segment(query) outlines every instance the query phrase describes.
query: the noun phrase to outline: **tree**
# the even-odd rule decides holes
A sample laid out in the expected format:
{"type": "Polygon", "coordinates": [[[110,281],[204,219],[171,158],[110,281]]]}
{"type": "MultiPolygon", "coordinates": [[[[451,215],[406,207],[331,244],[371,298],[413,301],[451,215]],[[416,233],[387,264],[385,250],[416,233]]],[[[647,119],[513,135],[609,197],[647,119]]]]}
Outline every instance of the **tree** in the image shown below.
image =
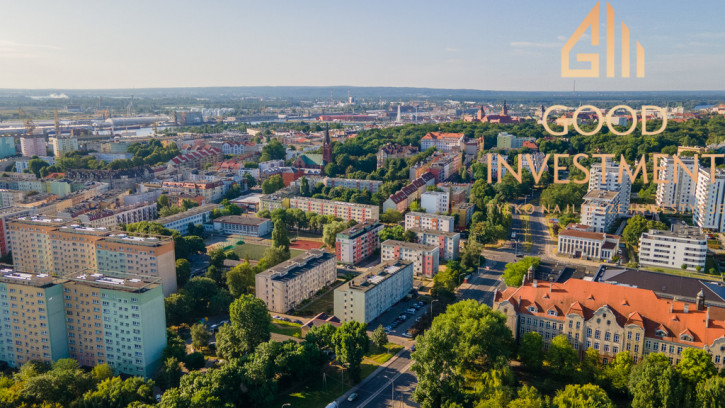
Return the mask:
{"type": "Polygon", "coordinates": [[[723,403],[725,400],[725,378],[719,376],[715,376],[701,382],[697,385],[696,396],[696,400],[697,406],[704,408],[716,408],[723,407],[723,403]]]}
{"type": "Polygon", "coordinates": [[[290,241],[288,236],[288,232],[284,222],[281,220],[277,220],[274,224],[274,228],[272,234],[272,246],[278,248],[284,248],[285,250],[289,250],[290,241]]]}
{"type": "Polygon", "coordinates": [[[192,311],[194,308],[194,301],[186,292],[180,292],[176,293],[173,293],[164,299],[167,324],[176,325],[188,321],[191,317],[192,311]]]}
{"type": "Polygon", "coordinates": [[[205,358],[203,354],[199,352],[193,352],[186,356],[184,360],[184,364],[187,369],[191,371],[192,370],[196,370],[200,369],[204,367],[206,362],[205,358]]]}
{"type": "Polygon", "coordinates": [[[265,194],[271,194],[285,187],[284,181],[280,175],[275,174],[263,181],[262,186],[262,192],[265,194]]]}
{"type": "Polygon", "coordinates": [[[262,150],[262,154],[259,160],[261,162],[284,159],[286,155],[286,151],[283,145],[276,139],[272,139],[267,144],[263,146],[262,150]]]}
{"type": "Polygon", "coordinates": [[[230,314],[231,326],[237,330],[242,349],[245,354],[252,352],[257,345],[270,340],[270,329],[271,319],[264,302],[253,295],[246,294],[240,297],[233,302],[230,307],[230,314]]]}
{"type": "Polygon", "coordinates": [[[336,239],[337,234],[341,232],[347,228],[346,224],[344,222],[336,221],[331,223],[324,226],[323,231],[323,242],[329,247],[334,247],[336,239]]]}
{"type": "Polygon", "coordinates": [[[174,357],[170,357],[165,360],[156,377],[156,381],[162,389],[166,389],[174,387],[178,387],[182,375],[182,371],[179,365],[179,360],[174,357]]]}
{"type": "Polygon", "coordinates": [[[100,364],[93,367],[91,371],[91,376],[94,382],[99,383],[104,380],[114,377],[114,372],[110,365],[106,364],[100,364]]]}
{"type": "Polygon", "coordinates": [[[188,281],[183,290],[190,296],[194,305],[194,310],[198,313],[206,313],[209,303],[209,302],[214,295],[218,293],[219,289],[215,280],[205,277],[194,277],[188,281]]]}
{"type": "Polygon", "coordinates": [[[525,385],[518,390],[517,398],[511,401],[507,406],[507,408],[544,408],[548,406],[547,402],[545,401],[536,389],[536,388],[525,385]]]}
{"type": "Polygon", "coordinates": [[[483,372],[499,364],[505,363],[511,355],[513,344],[513,336],[506,324],[506,316],[474,300],[466,300],[448,306],[445,313],[438,315],[433,321],[431,328],[416,339],[416,350],[413,354],[414,363],[412,367],[418,378],[418,385],[413,394],[413,398],[424,408],[442,407],[455,402],[462,402],[462,392],[467,374],[472,371],[483,372]]]}
{"type": "Polygon", "coordinates": [[[558,408],[614,408],[614,405],[607,395],[605,391],[598,386],[593,384],[577,385],[570,384],[563,390],[558,391],[553,401],[553,405],[558,408]]]}
{"type": "Polygon", "coordinates": [[[337,329],[336,327],[329,323],[325,323],[319,326],[312,326],[305,336],[305,340],[310,343],[314,344],[320,349],[329,348],[333,347],[332,339],[337,329]]]}
{"type": "Polygon", "coordinates": [[[379,349],[383,349],[388,343],[388,338],[386,333],[382,325],[379,325],[373,332],[372,337],[372,341],[375,346],[379,349]]]}
{"type": "Polygon", "coordinates": [[[28,169],[31,173],[35,174],[36,177],[41,178],[41,170],[50,166],[48,163],[35,156],[28,161],[28,169]]]}
{"type": "Polygon", "coordinates": [[[390,239],[394,240],[403,241],[404,237],[405,230],[403,226],[399,225],[396,225],[391,227],[386,227],[380,231],[379,235],[381,243],[390,239]]]}
{"type": "Polygon", "coordinates": [[[693,348],[685,348],[682,352],[682,358],[675,368],[678,375],[679,383],[679,394],[684,402],[692,403],[696,398],[698,385],[717,374],[717,370],[712,360],[712,356],[705,350],[693,348]]]}
{"type": "Polygon", "coordinates": [[[302,177],[300,180],[300,195],[304,197],[309,197],[311,194],[310,190],[309,181],[306,177],[302,177]]]}
{"type": "Polygon", "coordinates": [[[677,383],[676,372],[669,360],[664,354],[658,353],[654,353],[646,355],[641,363],[637,364],[633,369],[629,379],[628,388],[632,397],[632,408],[638,408],[673,407],[678,407],[680,399],[677,394],[677,383]]]}
{"type": "Polygon", "coordinates": [[[585,352],[580,365],[580,377],[587,382],[596,383],[601,380],[603,372],[603,367],[600,360],[598,351],[592,348],[588,348],[585,352]]]}
{"type": "Polygon", "coordinates": [[[255,282],[255,271],[248,262],[244,262],[227,272],[226,277],[226,283],[232,296],[236,298],[247,292],[249,288],[254,286],[255,282]]]}
{"type": "Polygon", "coordinates": [[[263,258],[257,266],[263,265],[265,267],[261,270],[267,269],[287,260],[290,259],[290,251],[282,247],[275,247],[273,246],[266,249],[263,255],[263,258]]]}
{"type": "Polygon", "coordinates": [[[130,377],[124,381],[119,377],[113,377],[105,380],[99,384],[96,390],[87,392],[78,406],[84,408],[106,407],[111,408],[125,408],[129,406],[133,403],[146,403],[151,404],[155,402],[153,395],[154,382],[151,379],[147,381],[139,377],[130,377]]]}
{"type": "Polygon", "coordinates": [[[532,371],[540,370],[543,364],[544,356],[542,336],[536,332],[527,332],[523,337],[519,346],[518,355],[519,353],[519,358],[526,369],[532,371]]]}
{"type": "Polygon", "coordinates": [[[463,250],[460,255],[461,259],[460,263],[463,268],[470,271],[478,267],[480,263],[481,252],[483,248],[481,244],[480,244],[474,240],[469,239],[466,243],[463,250]]]}
{"type": "Polygon", "coordinates": [[[540,262],[540,258],[536,257],[526,257],[517,262],[507,264],[504,269],[503,278],[506,284],[511,287],[517,287],[521,285],[524,277],[528,271],[529,267],[533,266],[535,268],[539,266],[540,262]]]}
{"type": "Polygon", "coordinates": [[[411,230],[407,230],[403,232],[403,235],[402,240],[406,242],[414,242],[417,240],[417,236],[416,233],[411,230]]]}
{"type": "Polygon", "coordinates": [[[190,262],[186,259],[176,259],[176,269],[177,283],[179,287],[183,287],[189,279],[191,274],[191,266],[190,262]]]}
{"type": "Polygon", "coordinates": [[[182,360],[186,354],[186,343],[176,331],[170,328],[166,328],[167,345],[162,354],[162,361],[172,357],[178,360],[182,360]]]}
{"type": "Polygon", "coordinates": [[[365,354],[368,350],[370,340],[369,340],[366,329],[366,324],[355,321],[349,321],[343,323],[336,331],[331,339],[334,345],[337,358],[340,362],[347,365],[351,378],[356,382],[360,380],[360,365],[365,354]]]}
{"type": "Polygon", "coordinates": [[[207,347],[211,338],[211,333],[207,329],[205,324],[201,323],[195,323],[191,328],[192,346],[197,350],[207,347]]]}
{"type": "Polygon", "coordinates": [[[651,229],[667,230],[667,226],[662,222],[645,219],[642,215],[636,215],[627,220],[627,224],[623,230],[622,235],[623,239],[630,245],[638,245],[640,236],[645,232],[651,229]]]}
{"type": "Polygon", "coordinates": [[[605,368],[604,373],[605,377],[609,380],[612,387],[616,390],[622,392],[627,390],[627,385],[631,371],[635,364],[629,352],[623,351],[618,353],[613,361],[605,368]]]}
{"type": "Polygon", "coordinates": [[[384,213],[380,215],[380,218],[381,222],[391,224],[400,222],[403,218],[402,214],[396,210],[392,209],[387,209],[384,213]]]}
{"type": "Polygon", "coordinates": [[[565,335],[557,335],[551,342],[546,358],[553,372],[563,378],[571,378],[575,375],[577,366],[579,361],[575,350],[569,343],[565,335]]]}

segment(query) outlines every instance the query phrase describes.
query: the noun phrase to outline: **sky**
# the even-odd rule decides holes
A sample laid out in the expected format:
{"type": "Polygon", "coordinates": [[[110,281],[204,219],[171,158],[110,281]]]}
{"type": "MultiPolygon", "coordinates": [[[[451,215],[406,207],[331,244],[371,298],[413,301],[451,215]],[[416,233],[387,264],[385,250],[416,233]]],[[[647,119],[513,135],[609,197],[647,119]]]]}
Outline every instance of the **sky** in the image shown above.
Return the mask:
{"type": "MultiPolygon", "coordinates": [[[[0,88],[42,88],[67,89],[232,86],[397,86],[522,91],[566,91],[574,88],[574,79],[561,77],[561,48],[596,3],[591,0],[421,1],[396,0],[392,1],[271,0],[250,2],[242,0],[167,0],[85,1],[77,0],[49,1],[26,0],[4,3],[4,17],[0,29],[0,88]]],[[[610,0],[615,11],[617,32],[623,20],[629,27],[633,44],[638,39],[646,51],[646,78],[601,78],[576,80],[576,91],[725,90],[725,2],[718,0],[690,2],[666,0],[610,0]]],[[[601,6],[602,41],[598,47],[589,46],[587,33],[575,48],[575,52],[601,52],[604,71],[604,2],[601,6]]]]}

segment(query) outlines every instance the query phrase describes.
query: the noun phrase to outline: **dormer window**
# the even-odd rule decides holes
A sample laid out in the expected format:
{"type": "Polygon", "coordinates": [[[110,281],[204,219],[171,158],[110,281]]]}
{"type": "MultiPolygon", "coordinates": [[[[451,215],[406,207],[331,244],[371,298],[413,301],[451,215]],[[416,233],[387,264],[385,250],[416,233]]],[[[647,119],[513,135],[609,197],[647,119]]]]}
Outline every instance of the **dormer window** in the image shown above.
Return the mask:
{"type": "Polygon", "coordinates": [[[528,311],[532,313],[538,312],[537,311],[537,310],[535,306],[529,306],[528,311]]]}
{"type": "Polygon", "coordinates": [[[659,329],[655,331],[655,335],[659,337],[667,337],[667,332],[666,332],[663,330],[659,329]]]}
{"type": "Polygon", "coordinates": [[[556,310],[552,309],[548,311],[547,314],[551,316],[557,316],[557,314],[556,310]]]}
{"type": "Polygon", "coordinates": [[[681,340],[691,342],[694,340],[691,335],[686,334],[682,334],[680,337],[681,340]]]}

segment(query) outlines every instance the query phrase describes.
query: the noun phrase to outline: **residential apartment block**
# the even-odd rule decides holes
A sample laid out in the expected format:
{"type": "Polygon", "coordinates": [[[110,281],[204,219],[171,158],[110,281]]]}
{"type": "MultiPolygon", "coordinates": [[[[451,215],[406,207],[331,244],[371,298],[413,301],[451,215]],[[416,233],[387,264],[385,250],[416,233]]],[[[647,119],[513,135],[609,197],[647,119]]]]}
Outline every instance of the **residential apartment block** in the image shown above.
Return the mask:
{"type": "Polygon", "coordinates": [[[725,203],[725,172],[721,169],[715,169],[714,174],[714,178],[710,173],[710,169],[700,168],[698,178],[696,189],[696,204],[693,213],[693,222],[701,228],[717,231],[725,231],[725,218],[723,215],[725,203]]]}
{"type": "Polygon", "coordinates": [[[164,181],[161,186],[164,191],[174,194],[185,194],[193,196],[199,196],[203,197],[205,203],[211,203],[216,202],[222,199],[224,192],[224,184],[222,181],[208,182],[203,182],[199,183],[195,182],[186,182],[164,181]]]}
{"type": "Polygon", "coordinates": [[[536,142],[536,139],[532,137],[521,137],[510,134],[506,132],[500,132],[497,136],[497,148],[502,149],[519,149],[523,147],[524,142],[536,142]]]}
{"type": "Polygon", "coordinates": [[[19,208],[12,207],[8,208],[4,208],[0,209],[0,256],[5,256],[10,252],[11,248],[10,242],[9,223],[14,218],[33,215],[36,209],[31,208],[19,208]]]}
{"type": "Polygon", "coordinates": [[[53,153],[56,158],[60,157],[68,153],[76,151],[79,149],[78,139],[74,137],[50,137],[49,142],[52,148],[53,153]]]}
{"type": "Polygon", "coordinates": [[[30,136],[26,137],[21,137],[20,140],[21,148],[21,152],[23,157],[42,156],[46,156],[47,152],[46,141],[44,137],[33,137],[30,136]]]}
{"type": "Polygon", "coordinates": [[[405,228],[406,230],[414,228],[438,230],[448,232],[453,232],[455,226],[454,222],[455,220],[453,216],[413,212],[408,212],[405,217],[405,228]]]}
{"type": "Polygon", "coordinates": [[[450,193],[445,191],[425,191],[421,196],[421,207],[428,213],[434,214],[439,213],[447,214],[450,210],[450,193]]]}
{"type": "Polygon", "coordinates": [[[261,237],[269,234],[272,232],[273,226],[269,219],[262,218],[251,216],[229,215],[217,218],[213,220],[214,230],[227,234],[238,234],[248,236],[261,237]]]}
{"type": "Polygon", "coordinates": [[[696,190],[697,184],[687,172],[686,168],[691,172],[699,171],[695,169],[696,162],[693,157],[678,157],[679,161],[683,164],[677,163],[674,157],[667,156],[660,158],[659,166],[662,168],[658,178],[661,180],[667,180],[667,183],[663,183],[657,184],[656,202],[657,206],[662,207],[673,208],[680,212],[692,212],[697,202],[696,197],[696,190]]]}
{"type": "Polygon", "coordinates": [[[325,251],[313,249],[303,254],[299,255],[256,275],[255,280],[256,297],[264,301],[269,310],[280,313],[284,313],[292,309],[306,299],[310,298],[320,289],[335,282],[337,278],[337,269],[334,255],[325,251]]]}
{"type": "Polygon", "coordinates": [[[50,362],[69,357],[76,359],[83,367],[107,363],[117,372],[132,375],[152,377],[161,362],[161,357],[166,344],[164,301],[161,286],[157,283],[134,278],[128,279],[108,277],[98,273],[77,273],[68,279],[52,277],[46,274],[37,274],[16,272],[11,268],[5,267],[0,270],[0,315],[4,323],[0,327],[0,360],[5,361],[12,367],[17,367],[31,360],[50,362]]]}
{"type": "Polygon", "coordinates": [[[343,321],[357,321],[363,323],[368,323],[376,318],[406,296],[413,288],[413,262],[404,260],[398,259],[383,262],[335,289],[334,294],[334,311],[336,316],[343,321]]]}
{"type": "Polygon", "coordinates": [[[385,261],[389,260],[402,259],[414,262],[414,274],[431,278],[437,274],[439,267],[439,248],[435,245],[430,245],[393,240],[387,240],[381,244],[381,260],[385,261]]]}
{"type": "Polygon", "coordinates": [[[77,218],[82,224],[92,227],[104,227],[110,229],[114,229],[121,225],[126,225],[143,221],[150,221],[156,219],[158,214],[157,205],[155,202],[146,202],[112,209],[99,209],[80,214],[77,218]]]}
{"type": "Polygon", "coordinates": [[[700,270],[705,268],[707,251],[707,236],[697,227],[693,227],[673,223],[671,231],[651,230],[642,234],[639,241],[639,264],[677,269],[681,269],[683,264],[690,270],[700,270]]]}
{"type": "Polygon", "coordinates": [[[432,173],[426,172],[398,191],[390,195],[388,199],[383,204],[383,211],[387,211],[388,209],[392,209],[402,213],[406,211],[413,201],[417,199],[426,191],[427,187],[435,185],[435,177],[432,173]]]}
{"type": "Polygon", "coordinates": [[[369,222],[356,225],[337,234],[336,239],[336,261],[348,264],[356,264],[368,258],[374,254],[376,250],[380,248],[380,242],[379,233],[383,230],[383,226],[378,222],[369,222]]]}
{"type": "Polygon", "coordinates": [[[289,198],[289,208],[297,208],[306,212],[310,211],[322,215],[332,215],[343,219],[344,221],[355,220],[359,222],[374,221],[379,220],[380,208],[376,205],[369,205],[320,199],[301,197],[298,196],[289,198]]]}
{"type": "Polygon", "coordinates": [[[390,158],[407,158],[412,156],[418,153],[418,147],[410,145],[409,146],[405,146],[389,142],[380,148],[377,154],[377,166],[382,167],[385,161],[390,158]]]}
{"type": "Polygon", "coordinates": [[[619,194],[616,210],[621,217],[629,213],[631,190],[631,181],[629,176],[623,168],[621,182],[619,177],[620,171],[620,166],[613,161],[607,161],[606,168],[600,164],[591,165],[588,192],[597,191],[595,190],[618,192],[619,194]]]}
{"type": "Polygon", "coordinates": [[[322,179],[322,181],[326,187],[332,187],[330,188],[341,187],[351,189],[366,190],[372,193],[377,192],[383,182],[378,180],[363,180],[357,179],[335,178],[326,177],[322,179]]]}
{"type": "Polygon", "coordinates": [[[613,225],[619,214],[621,193],[617,191],[591,190],[583,197],[584,201],[581,206],[581,223],[590,227],[593,232],[606,232],[613,225]]]}
{"type": "Polygon", "coordinates": [[[136,236],[103,228],[83,227],[57,219],[21,217],[9,223],[10,240],[14,258],[15,270],[22,272],[50,273],[59,276],[65,276],[87,269],[98,270],[103,273],[110,272],[155,277],[159,277],[163,286],[163,291],[166,297],[177,290],[175,265],[174,242],[170,237],[140,235],[136,236]]]}
{"type": "Polygon", "coordinates": [[[559,254],[568,255],[574,257],[580,257],[607,260],[611,260],[617,253],[620,237],[616,235],[590,231],[588,225],[569,224],[566,228],[559,231],[558,238],[558,245],[557,250],[559,254]]]}
{"type": "Polygon", "coordinates": [[[565,335],[581,357],[587,349],[592,348],[597,351],[604,364],[613,361],[617,353],[627,351],[637,363],[650,353],[664,353],[673,365],[679,363],[683,349],[698,348],[708,351],[716,367],[721,368],[725,363],[725,330],[722,325],[725,320],[725,307],[711,305],[706,308],[703,293],[698,293],[694,302],[677,298],[661,297],[652,291],[629,286],[611,284],[575,279],[570,279],[563,283],[543,282],[527,279],[521,287],[511,287],[495,295],[494,308],[506,316],[507,324],[518,341],[527,333],[535,331],[542,336],[545,350],[556,335],[565,335]]]}
{"type": "Polygon", "coordinates": [[[439,249],[439,260],[442,261],[456,260],[459,258],[460,240],[460,234],[455,232],[447,232],[443,231],[412,228],[411,230],[416,234],[417,242],[423,244],[437,246],[439,249]]]}
{"type": "Polygon", "coordinates": [[[160,218],[154,221],[167,228],[177,230],[182,235],[187,235],[189,231],[189,225],[207,224],[211,222],[211,212],[220,206],[216,204],[204,204],[170,216],[160,218]]]}

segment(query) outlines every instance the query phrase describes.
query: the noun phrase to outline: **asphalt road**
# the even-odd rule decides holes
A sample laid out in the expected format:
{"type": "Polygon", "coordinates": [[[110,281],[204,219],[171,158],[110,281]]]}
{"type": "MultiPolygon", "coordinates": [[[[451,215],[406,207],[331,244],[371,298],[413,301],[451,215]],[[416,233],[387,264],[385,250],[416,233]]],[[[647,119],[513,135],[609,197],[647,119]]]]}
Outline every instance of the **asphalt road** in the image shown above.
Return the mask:
{"type": "Polygon", "coordinates": [[[501,282],[500,279],[507,262],[488,259],[486,264],[481,266],[476,274],[470,275],[469,282],[461,285],[458,292],[457,297],[461,300],[473,299],[486,304],[492,306],[496,290],[501,282]],[[485,270],[487,265],[490,270],[485,270]]]}
{"type": "Polygon", "coordinates": [[[418,407],[419,405],[411,400],[411,395],[417,383],[416,376],[409,370],[412,363],[410,356],[410,349],[406,349],[395,361],[391,362],[389,366],[380,371],[372,377],[361,387],[356,390],[358,397],[352,402],[344,401],[339,405],[342,407],[368,408],[403,407],[418,407]],[[393,405],[393,397],[397,403],[393,405]]]}

